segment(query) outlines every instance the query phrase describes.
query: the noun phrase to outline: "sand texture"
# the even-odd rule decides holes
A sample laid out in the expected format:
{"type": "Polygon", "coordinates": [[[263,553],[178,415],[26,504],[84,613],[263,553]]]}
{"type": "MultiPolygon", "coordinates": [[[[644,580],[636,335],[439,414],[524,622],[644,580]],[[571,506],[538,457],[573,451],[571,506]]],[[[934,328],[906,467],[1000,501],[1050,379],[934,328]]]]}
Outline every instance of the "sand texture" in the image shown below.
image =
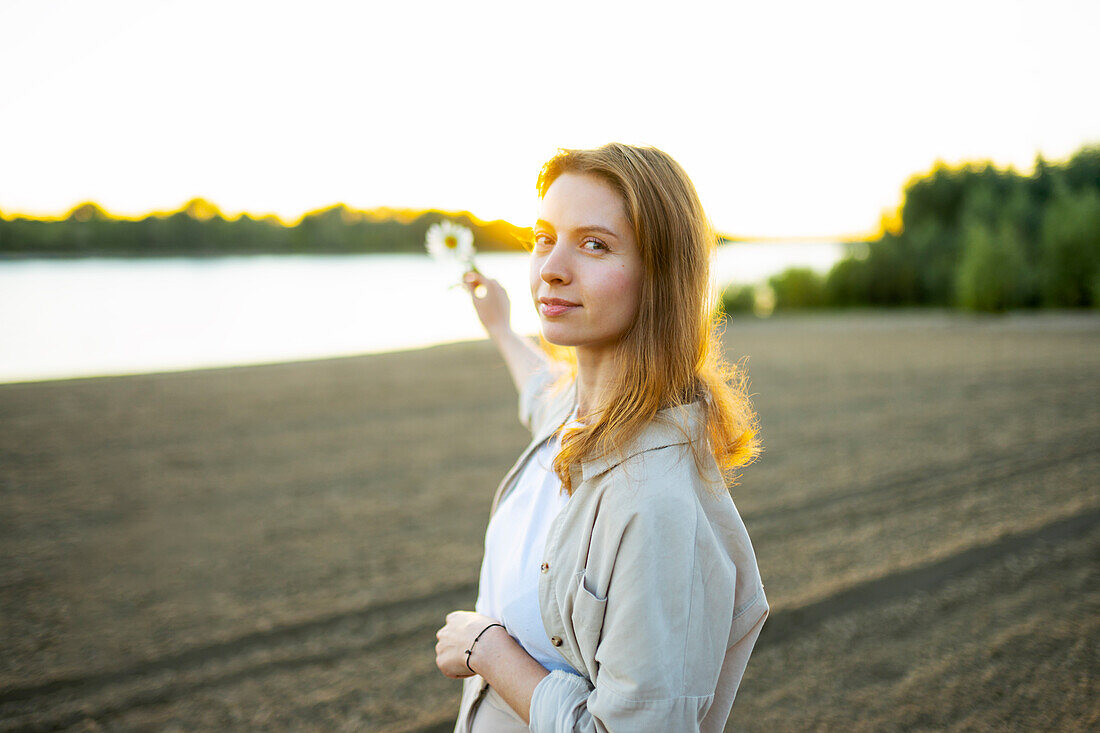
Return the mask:
{"type": "MultiPolygon", "coordinates": [[[[460,686],[434,668],[434,634],[449,610],[472,607],[491,492],[526,442],[506,368],[487,341],[410,352],[270,366],[0,386],[0,731],[277,730],[449,731],[460,686]]],[[[978,317],[936,312],[867,313],[735,320],[725,332],[728,354],[747,361],[766,451],[733,492],[753,539],[773,610],[741,687],[729,731],[1100,730],[1100,315],[1065,313],[978,317]]]]}

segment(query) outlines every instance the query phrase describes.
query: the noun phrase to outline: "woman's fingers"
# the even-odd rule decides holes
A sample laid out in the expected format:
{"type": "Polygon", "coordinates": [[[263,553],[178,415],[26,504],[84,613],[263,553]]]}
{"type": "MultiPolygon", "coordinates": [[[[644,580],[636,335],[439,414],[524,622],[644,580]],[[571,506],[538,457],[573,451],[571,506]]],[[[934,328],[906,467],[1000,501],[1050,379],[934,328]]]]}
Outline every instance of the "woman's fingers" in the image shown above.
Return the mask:
{"type": "Polygon", "coordinates": [[[510,317],[510,302],[506,292],[501,284],[497,280],[486,277],[480,273],[470,271],[463,276],[463,283],[471,294],[472,302],[483,325],[489,331],[507,325],[510,317]]]}
{"type": "Polygon", "coordinates": [[[473,272],[469,272],[464,275],[463,281],[469,291],[476,299],[483,299],[487,296],[489,283],[499,285],[496,281],[486,278],[479,273],[473,272]]]}

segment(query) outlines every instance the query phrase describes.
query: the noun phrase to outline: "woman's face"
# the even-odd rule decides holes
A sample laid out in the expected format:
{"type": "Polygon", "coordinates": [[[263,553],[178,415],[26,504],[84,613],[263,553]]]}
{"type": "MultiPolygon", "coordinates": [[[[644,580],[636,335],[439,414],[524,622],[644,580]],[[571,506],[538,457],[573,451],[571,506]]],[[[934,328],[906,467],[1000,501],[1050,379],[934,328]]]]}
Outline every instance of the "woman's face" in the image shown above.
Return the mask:
{"type": "Polygon", "coordinates": [[[596,176],[565,172],[553,182],[540,202],[538,218],[534,228],[534,246],[530,263],[531,293],[540,316],[544,338],[553,344],[576,347],[580,358],[611,354],[637,315],[644,268],[633,230],[628,221],[623,200],[613,188],[596,176]]]}

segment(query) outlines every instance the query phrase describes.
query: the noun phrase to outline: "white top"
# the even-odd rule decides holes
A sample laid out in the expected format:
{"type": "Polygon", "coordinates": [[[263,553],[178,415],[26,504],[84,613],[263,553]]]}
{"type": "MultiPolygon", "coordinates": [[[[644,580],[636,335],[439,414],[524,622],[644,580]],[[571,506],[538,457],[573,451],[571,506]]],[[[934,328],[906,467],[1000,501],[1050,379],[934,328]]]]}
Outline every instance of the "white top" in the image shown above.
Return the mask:
{"type": "Polygon", "coordinates": [[[524,649],[545,668],[578,674],[550,643],[542,621],[538,594],[540,567],[544,560],[545,544],[550,525],[569,499],[553,469],[553,461],[560,449],[560,437],[552,437],[534,452],[520,473],[514,486],[500,503],[486,528],[485,553],[480,575],[479,594],[475,609],[479,613],[499,620],[524,649]]]}

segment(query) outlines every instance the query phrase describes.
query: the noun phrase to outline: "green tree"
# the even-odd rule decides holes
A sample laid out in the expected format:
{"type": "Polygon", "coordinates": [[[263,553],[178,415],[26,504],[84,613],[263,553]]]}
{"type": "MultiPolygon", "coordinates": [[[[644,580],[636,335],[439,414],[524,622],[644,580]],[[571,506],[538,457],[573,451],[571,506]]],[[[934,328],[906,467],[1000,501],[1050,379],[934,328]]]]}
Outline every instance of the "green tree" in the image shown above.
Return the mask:
{"type": "Polygon", "coordinates": [[[1095,188],[1072,191],[1063,185],[1056,188],[1043,216],[1040,238],[1040,291],[1043,305],[1057,307],[1083,307],[1097,304],[1094,284],[1100,273],[1100,190],[1095,188]]]}
{"type": "Polygon", "coordinates": [[[719,303],[722,312],[726,314],[741,313],[751,313],[754,309],[756,303],[755,294],[755,288],[751,285],[744,285],[730,284],[723,289],[719,303]]]}
{"type": "Polygon", "coordinates": [[[1029,273],[1024,249],[1017,228],[1011,222],[1003,221],[995,227],[976,218],[966,222],[963,227],[963,255],[956,274],[956,298],[959,305],[967,310],[998,312],[1023,305],[1029,285],[1029,273]]]}
{"type": "Polygon", "coordinates": [[[863,305],[869,303],[869,280],[870,270],[866,264],[866,257],[860,257],[856,255],[850,255],[835,264],[830,270],[824,284],[826,302],[831,305],[845,307],[863,305]]]}
{"type": "Polygon", "coordinates": [[[810,268],[790,268],[777,275],[769,278],[768,283],[774,293],[775,301],[775,310],[809,308],[822,306],[826,304],[824,278],[810,268]]]}

